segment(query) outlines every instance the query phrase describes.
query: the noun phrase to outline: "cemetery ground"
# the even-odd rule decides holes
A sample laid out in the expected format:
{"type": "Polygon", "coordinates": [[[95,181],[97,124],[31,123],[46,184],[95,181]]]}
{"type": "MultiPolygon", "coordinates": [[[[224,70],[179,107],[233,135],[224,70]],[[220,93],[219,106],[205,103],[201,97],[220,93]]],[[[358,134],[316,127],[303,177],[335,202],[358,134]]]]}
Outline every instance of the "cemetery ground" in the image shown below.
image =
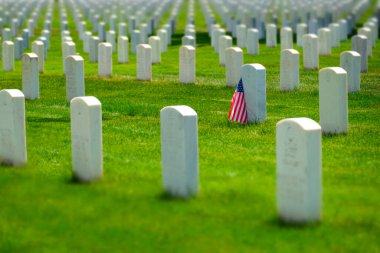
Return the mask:
{"type": "MultiPolygon", "coordinates": [[[[260,42],[260,56],[244,55],[244,63],[260,63],[267,68],[267,120],[261,124],[244,126],[228,121],[227,116],[234,89],[225,86],[225,68],[218,65],[218,57],[211,48],[203,17],[197,2],[196,9],[197,44],[196,53],[196,85],[183,85],[178,82],[179,48],[186,15],[180,15],[172,46],[162,56],[162,63],[153,67],[153,80],[149,82],[136,81],[136,55],[130,54],[129,64],[117,64],[117,54],[113,54],[113,78],[97,78],[97,63],[89,63],[88,54],[81,54],[85,60],[86,95],[96,96],[102,102],[104,173],[102,180],[89,184],[79,184],[72,181],[70,126],[70,108],[66,101],[65,80],[62,70],[61,47],[57,5],[55,5],[51,45],[45,64],[45,73],[40,75],[40,99],[25,102],[28,164],[20,168],[0,166],[0,252],[145,252],[149,251],[170,252],[380,252],[380,119],[380,45],[379,40],[368,62],[368,73],[361,73],[361,93],[349,94],[349,134],[336,136],[322,136],[323,214],[321,223],[302,226],[290,226],[279,222],[276,206],[275,186],[276,180],[275,128],[278,121],[292,117],[308,117],[318,122],[318,71],[306,71],[300,68],[300,86],[295,92],[279,92],[280,45],[273,49],[265,47],[265,42],[260,42]],[[200,195],[187,201],[164,196],[162,187],[160,130],[160,109],[172,105],[188,105],[198,113],[200,195]]],[[[1,72],[0,89],[21,88],[21,61],[16,61],[15,72],[1,72]]],[[[320,56],[320,68],[339,66],[339,53],[351,49],[349,40],[332,50],[332,56],[320,56]]],[[[70,15],[69,28],[78,48],[82,48],[82,43],[77,38],[70,15]]],[[[186,3],[181,12],[186,14],[186,3]]]]}

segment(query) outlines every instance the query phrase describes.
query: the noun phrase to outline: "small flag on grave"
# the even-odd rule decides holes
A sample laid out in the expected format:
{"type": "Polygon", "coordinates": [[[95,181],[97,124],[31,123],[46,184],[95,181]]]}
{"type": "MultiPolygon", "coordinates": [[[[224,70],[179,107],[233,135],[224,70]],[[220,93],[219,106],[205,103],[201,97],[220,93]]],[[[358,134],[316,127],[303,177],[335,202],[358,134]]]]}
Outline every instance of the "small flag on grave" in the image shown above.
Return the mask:
{"type": "Polygon", "coordinates": [[[243,86],[242,79],[240,79],[232,99],[231,103],[231,107],[230,111],[228,115],[229,120],[237,122],[241,124],[246,124],[248,121],[247,111],[245,101],[244,91],[243,86]]]}

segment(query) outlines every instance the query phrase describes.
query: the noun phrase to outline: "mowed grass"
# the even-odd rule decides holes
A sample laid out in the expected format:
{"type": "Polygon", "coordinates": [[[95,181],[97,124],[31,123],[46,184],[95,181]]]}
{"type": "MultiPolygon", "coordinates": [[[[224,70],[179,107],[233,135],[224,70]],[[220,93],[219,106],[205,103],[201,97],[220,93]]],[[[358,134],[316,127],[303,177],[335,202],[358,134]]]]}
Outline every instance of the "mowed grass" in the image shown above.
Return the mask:
{"type": "MultiPolygon", "coordinates": [[[[40,75],[40,99],[26,102],[26,119],[28,164],[22,168],[0,167],[0,252],[299,252],[380,252],[380,157],[380,43],[378,42],[369,63],[369,72],[361,75],[361,92],[349,95],[349,134],[337,136],[323,136],[323,217],[321,223],[307,226],[287,226],[279,222],[276,207],[275,185],[276,181],[275,129],[277,121],[290,117],[308,117],[319,122],[318,71],[300,71],[301,86],[296,92],[279,92],[279,78],[280,48],[268,49],[264,43],[260,43],[260,56],[244,56],[244,63],[260,63],[267,68],[267,120],[259,125],[241,126],[226,120],[234,89],[225,87],[225,68],[218,66],[218,58],[210,46],[203,15],[197,2],[196,8],[197,46],[197,81],[195,85],[183,85],[178,82],[178,52],[185,25],[187,5],[185,0],[169,52],[162,54],[162,64],[153,66],[153,80],[149,82],[136,81],[136,58],[131,54],[129,64],[118,64],[115,53],[112,78],[97,78],[97,64],[89,63],[88,55],[82,53],[82,44],[77,38],[72,17],[69,11],[70,29],[78,50],[85,59],[86,95],[96,96],[102,103],[103,123],[104,178],[98,182],[83,185],[72,182],[69,104],[65,102],[65,79],[62,73],[62,66],[57,5],[55,4],[52,43],[44,74],[40,75]],[[201,189],[198,197],[186,201],[164,197],[162,187],[159,113],[162,108],[171,105],[188,105],[198,113],[200,178],[201,189]]],[[[0,89],[21,88],[21,62],[17,61],[15,72],[1,72],[0,89]]],[[[339,53],[350,49],[350,41],[345,41],[328,57],[320,57],[320,68],[339,65],[339,53]]]]}

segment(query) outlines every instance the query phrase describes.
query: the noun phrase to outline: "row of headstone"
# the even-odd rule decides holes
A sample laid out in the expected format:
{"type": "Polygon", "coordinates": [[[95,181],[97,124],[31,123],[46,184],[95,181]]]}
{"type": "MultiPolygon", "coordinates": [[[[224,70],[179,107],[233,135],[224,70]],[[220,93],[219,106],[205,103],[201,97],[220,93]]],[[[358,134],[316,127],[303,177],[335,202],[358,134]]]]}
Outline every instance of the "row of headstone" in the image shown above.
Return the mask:
{"type": "MultiPolygon", "coordinates": [[[[224,26],[232,33],[233,37],[237,37],[237,25],[242,24],[249,28],[256,28],[259,32],[260,39],[264,38],[265,25],[268,20],[275,25],[279,25],[279,19],[276,14],[281,13],[281,22],[283,27],[289,27],[295,31],[298,23],[303,23],[309,26],[307,33],[317,34],[318,29],[325,27],[330,23],[341,22],[340,17],[346,17],[345,21],[347,25],[350,34],[355,20],[359,20],[361,16],[369,7],[369,0],[358,1],[355,3],[351,1],[340,2],[335,4],[330,1],[308,1],[307,3],[303,1],[281,2],[282,1],[269,2],[256,0],[252,1],[214,1],[210,1],[213,9],[217,11],[222,19],[224,26]]],[[[208,1],[203,1],[203,11],[208,16],[206,20],[214,21],[213,14],[209,5],[208,1]]]]}

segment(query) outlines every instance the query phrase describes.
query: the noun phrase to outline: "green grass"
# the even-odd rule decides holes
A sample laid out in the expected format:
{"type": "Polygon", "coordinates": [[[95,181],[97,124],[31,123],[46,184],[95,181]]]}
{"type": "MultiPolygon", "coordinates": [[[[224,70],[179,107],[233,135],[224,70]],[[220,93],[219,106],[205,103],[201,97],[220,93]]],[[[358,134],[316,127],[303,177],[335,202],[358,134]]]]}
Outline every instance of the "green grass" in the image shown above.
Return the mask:
{"type": "MultiPolygon", "coordinates": [[[[218,66],[218,58],[209,45],[204,19],[197,3],[196,9],[197,43],[197,81],[195,85],[183,85],[178,82],[178,56],[180,39],[184,31],[186,16],[181,16],[169,52],[162,54],[162,64],[153,66],[153,82],[136,81],[135,55],[130,55],[130,64],[117,64],[117,58],[114,54],[113,78],[97,78],[97,64],[89,63],[88,55],[84,55],[86,78],[86,95],[96,96],[102,103],[103,125],[104,178],[96,183],[81,185],[72,182],[69,105],[65,101],[65,79],[62,73],[57,6],[54,12],[52,47],[48,54],[45,73],[40,75],[40,99],[26,102],[26,114],[28,165],[21,168],[0,167],[0,252],[298,252],[380,252],[380,216],[380,119],[380,42],[376,46],[373,56],[369,60],[369,72],[361,75],[361,93],[349,94],[349,134],[337,136],[323,136],[323,218],[320,224],[304,226],[285,226],[279,222],[275,202],[275,125],[279,120],[290,117],[308,117],[319,122],[318,99],[318,72],[300,70],[301,86],[296,92],[279,92],[279,48],[269,49],[261,43],[259,56],[244,55],[244,63],[260,63],[267,68],[267,120],[261,125],[240,126],[226,120],[234,89],[225,87],[225,69],[218,66]],[[162,192],[159,113],[164,106],[186,104],[198,113],[199,129],[200,195],[187,201],[165,198],[162,192]]],[[[17,61],[15,72],[1,72],[0,89],[21,88],[21,62],[17,61]]],[[[339,52],[350,49],[350,41],[333,50],[331,57],[320,57],[320,68],[339,65],[339,52]]],[[[83,47],[74,32],[74,24],[70,16],[70,29],[80,53],[83,47]]],[[[186,1],[181,8],[188,8],[186,1]]]]}

